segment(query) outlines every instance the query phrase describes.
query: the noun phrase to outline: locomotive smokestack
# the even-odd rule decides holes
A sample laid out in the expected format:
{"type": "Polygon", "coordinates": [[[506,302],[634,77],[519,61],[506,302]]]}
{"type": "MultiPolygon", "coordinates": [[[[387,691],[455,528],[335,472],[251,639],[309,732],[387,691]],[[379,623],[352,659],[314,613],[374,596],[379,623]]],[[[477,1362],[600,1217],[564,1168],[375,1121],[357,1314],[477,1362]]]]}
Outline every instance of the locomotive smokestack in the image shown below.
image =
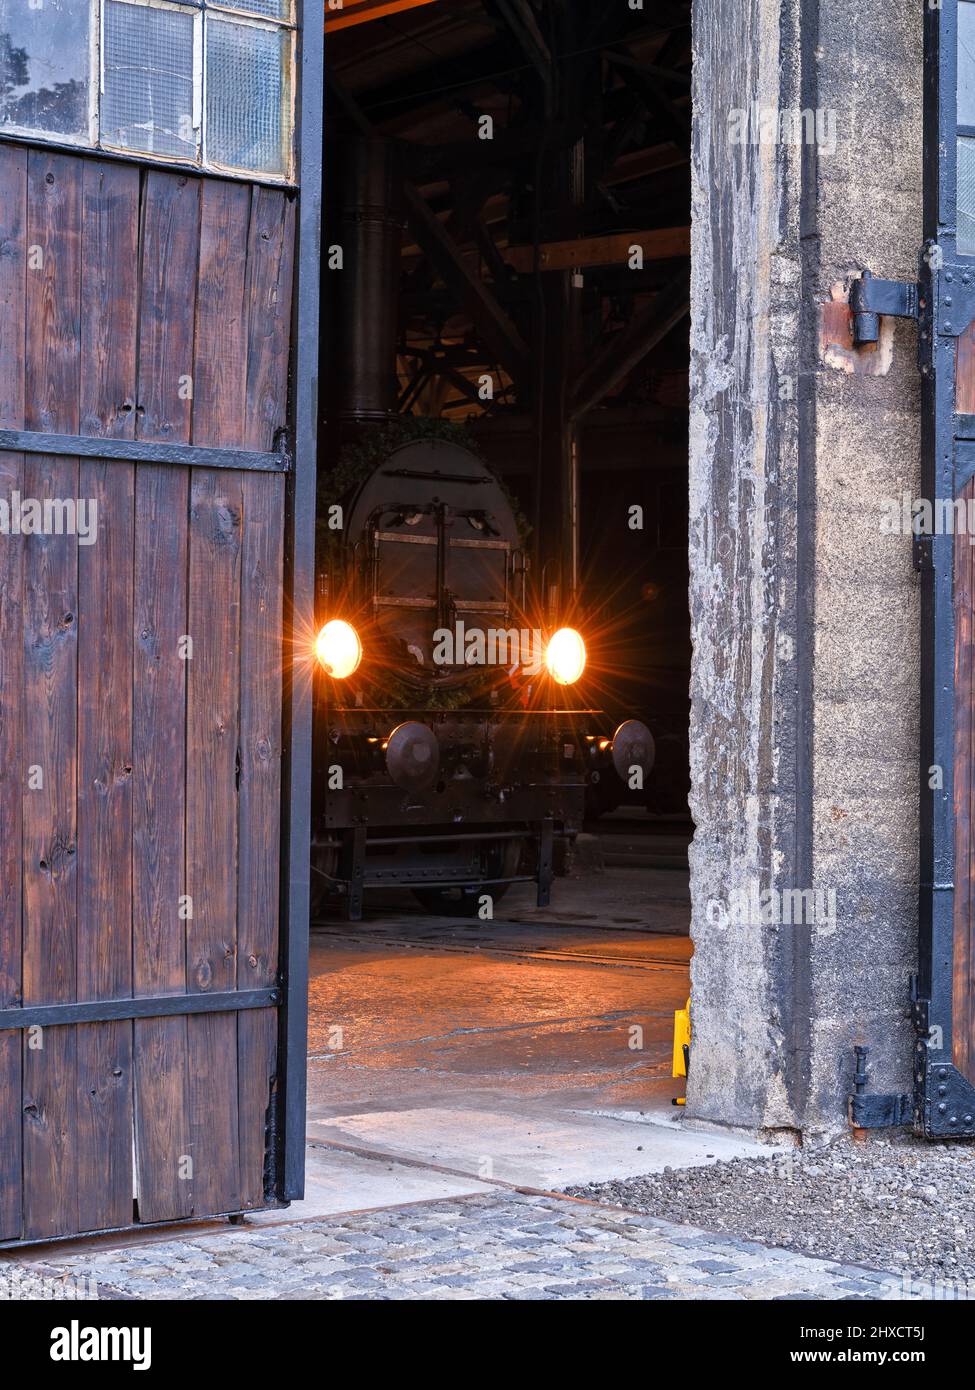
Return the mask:
{"type": "Polygon", "coordinates": [[[329,268],[324,271],[325,310],[323,332],[326,419],[329,426],[341,434],[358,425],[382,423],[395,412],[398,390],[395,367],[398,327],[401,238],[404,225],[398,151],[393,142],[379,138],[345,136],[326,150],[326,265],[334,247],[342,248],[342,269],[329,268]]]}

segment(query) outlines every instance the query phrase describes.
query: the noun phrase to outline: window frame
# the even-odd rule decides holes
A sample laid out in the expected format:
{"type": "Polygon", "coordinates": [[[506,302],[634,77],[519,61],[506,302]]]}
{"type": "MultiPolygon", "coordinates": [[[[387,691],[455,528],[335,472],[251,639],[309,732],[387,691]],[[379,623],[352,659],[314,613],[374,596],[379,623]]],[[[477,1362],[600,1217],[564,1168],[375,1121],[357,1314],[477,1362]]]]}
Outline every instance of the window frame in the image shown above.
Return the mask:
{"type": "Polygon", "coordinates": [[[87,0],[89,14],[88,109],[87,133],[46,132],[37,128],[11,124],[0,125],[0,138],[104,153],[110,156],[276,186],[296,187],[297,47],[298,24],[294,0],[288,0],[286,18],[273,18],[217,0],[117,0],[129,6],[193,14],[194,24],[193,51],[193,114],[197,148],[196,158],[135,149],[103,138],[100,127],[101,105],[105,89],[105,58],[104,25],[108,0],[87,0]],[[282,35],[286,41],[286,55],[282,70],[282,150],[285,166],[283,172],[249,169],[212,159],[208,154],[206,110],[207,84],[206,70],[208,15],[216,16],[215,23],[229,22],[282,35]]]}

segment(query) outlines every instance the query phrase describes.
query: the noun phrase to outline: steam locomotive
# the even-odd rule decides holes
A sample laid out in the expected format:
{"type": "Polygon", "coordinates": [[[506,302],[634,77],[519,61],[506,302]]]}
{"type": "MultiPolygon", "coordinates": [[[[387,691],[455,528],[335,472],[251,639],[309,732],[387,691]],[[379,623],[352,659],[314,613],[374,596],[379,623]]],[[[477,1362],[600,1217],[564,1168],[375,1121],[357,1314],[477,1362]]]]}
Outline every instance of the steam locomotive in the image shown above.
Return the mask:
{"type": "Polygon", "coordinates": [[[585,673],[587,654],[584,636],[550,611],[543,618],[515,508],[500,481],[475,453],[449,438],[420,437],[383,447],[393,407],[400,232],[393,160],[385,142],[364,142],[336,154],[339,177],[329,242],[343,246],[344,274],[330,287],[330,330],[341,336],[326,346],[329,439],[336,441],[379,439],[378,458],[345,486],[324,470],[315,649],[317,658],[312,869],[313,916],[333,902],[348,920],[361,919],[365,889],[407,886],[430,912],[475,916],[517,882],[535,882],[539,906],[549,904],[558,839],[572,838],[582,826],[586,789],[612,770],[626,781],[635,766],[646,776],[653,762],[653,738],[641,722],[627,719],[614,732],[572,695],[585,673]]]}

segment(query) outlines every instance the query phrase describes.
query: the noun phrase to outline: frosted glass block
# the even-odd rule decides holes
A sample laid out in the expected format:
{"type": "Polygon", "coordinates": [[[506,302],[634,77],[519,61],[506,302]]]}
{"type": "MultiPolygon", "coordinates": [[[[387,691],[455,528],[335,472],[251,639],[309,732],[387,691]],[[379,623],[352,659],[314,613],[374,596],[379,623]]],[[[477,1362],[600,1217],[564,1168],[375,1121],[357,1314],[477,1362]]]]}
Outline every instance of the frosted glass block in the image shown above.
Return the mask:
{"type": "Polygon", "coordinates": [[[25,0],[0,0],[0,125],[47,134],[86,137],[89,131],[90,10],[86,0],[46,0],[41,9],[30,8],[25,0]]]}
{"type": "Polygon", "coordinates": [[[215,4],[231,9],[242,11],[272,19],[290,20],[291,16],[291,0],[214,0],[215,4]]]}
{"type": "Polygon", "coordinates": [[[959,138],[958,143],[957,191],[957,249],[960,254],[975,255],[975,139],[959,138]]]}
{"type": "Polygon", "coordinates": [[[273,30],[217,19],[211,10],[207,20],[206,57],[206,160],[228,167],[283,176],[288,173],[287,132],[290,122],[290,33],[285,30],[273,30]]]}
{"type": "Polygon", "coordinates": [[[110,145],[141,152],[195,160],[198,154],[197,135],[193,127],[193,13],[159,9],[107,0],[104,29],[104,90],[101,113],[101,136],[110,145]]]}

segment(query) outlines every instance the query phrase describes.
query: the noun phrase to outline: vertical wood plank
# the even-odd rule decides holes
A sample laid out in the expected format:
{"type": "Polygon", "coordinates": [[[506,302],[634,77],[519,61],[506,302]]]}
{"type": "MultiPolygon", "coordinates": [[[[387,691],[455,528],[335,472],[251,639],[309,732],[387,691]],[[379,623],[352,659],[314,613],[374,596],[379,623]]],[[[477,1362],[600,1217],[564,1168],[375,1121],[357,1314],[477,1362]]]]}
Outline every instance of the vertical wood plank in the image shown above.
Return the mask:
{"type": "MultiPolygon", "coordinates": [[[[187,880],[194,911],[187,933],[187,988],[192,991],[235,989],[237,977],[237,784],[240,681],[240,572],[243,499],[241,477],[236,474],[194,469],[191,482],[189,599],[194,654],[188,672],[187,814],[187,880]]],[[[239,439],[246,391],[245,260],[251,191],[238,185],[206,180],[202,193],[199,289],[194,374],[193,443],[208,446],[232,445],[239,439]]],[[[199,1210],[236,1210],[241,1206],[238,1126],[237,1017],[228,1013],[187,1019],[191,1078],[191,1117],[199,1210]]]]}
{"type": "MultiPolygon", "coordinates": [[[[271,987],[277,975],[280,874],[280,841],[283,524],[284,479],[251,475],[244,478],[244,522],[242,564],[238,926],[239,941],[238,972],[239,988],[271,987]]],[[[245,1011],[238,1015],[240,1145],[242,1205],[249,1208],[264,1205],[264,1170],[269,1108],[274,1103],[277,1047],[277,1014],[276,1010],[245,1011]]]]}
{"type": "MultiPolygon", "coordinates": [[[[236,986],[237,800],[236,781],[239,702],[239,646],[242,495],[239,474],[194,469],[192,480],[188,627],[194,646],[188,673],[187,806],[187,889],[193,904],[193,918],[187,925],[187,987],[191,992],[233,990],[236,986]]],[[[199,1210],[215,1211],[239,1209],[236,1019],[234,1015],[198,1015],[188,1019],[191,1065],[191,1119],[199,1210]]]]}
{"type": "Polygon", "coordinates": [[[276,435],[287,423],[287,387],[291,333],[291,317],[295,240],[295,199],[277,190],[262,188],[254,190],[254,207],[248,249],[248,328],[246,446],[267,451],[275,447],[276,435]]]}
{"type": "Polygon", "coordinates": [[[958,337],[956,348],[956,411],[960,413],[975,413],[975,323],[971,323],[958,337]]]}
{"type": "Polygon", "coordinates": [[[27,264],[26,219],[27,179],[27,150],[6,144],[0,148],[0,317],[0,418],[5,428],[24,428],[25,408],[25,301],[27,264]]]}
{"type": "MultiPolygon", "coordinates": [[[[13,1007],[21,1000],[22,902],[22,803],[25,771],[22,729],[23,651],[22,609],[24,542],[20,537],[0,536],[0,1007],[13,1007]]],[[[0,427],[24,428],[24,377],[27,155],[24,149],[8,146],[0,148],[0,427]]],[[[16,1239],[22,1234],[22,1149],[21,1032],[0,1031],[0,1239],[16,1239]]],[[[23,490],[23,455],[0,453],[0,496],[9,504],[14,493],[23,490]]]]}
{"type": "MultiPolygon", "coordinates": [[[[23,804],[24,929],[23,980],[25,1003],[64,1002],[76,995],[77,547],[75,535],[29,535],[25,546],[23,751],[29,774],[23,804]]],[[[25,422],[28,429],[77,433],[79,422],[81,162],[63,155],[33,149],[28,156],[27,238],[29,253],[26,298],[25,422]]],[[[35,1238],[76,1232],[77,1223],[76,1033],[69,1028],[49,1028],[25,1039],[23,1063],[25,1235],[35,1238]]],[[[29,498],[69,499],[78,496],[78,460],[27,455],[24,468],[24,494],[29,498]]]]}
{"type": "MultiPolygon", "coordinates": [[[[79,494],[97,507],[97,541],[79,545],[78,800],[78,992],[81,999],[128,997],[132,991],[132,903],[131,899],[134,466],[82,459],[79,471],[79,494]]],[[[81,433],[117,438],[133,438],[135,417],[137,280],[140,172],[122,164],[83,162],[82,284],[81,433]]],[[[132,1023],[82,1025],[77,1031],[78,1089],[79,1222],[82,1230],[127,1225],[132,1219],[132,1023]]]]}
{"type": "MultiPolygon", "coordinates": [[[[285,481],[280,477],[251,475],[243,478],[244,516],[242,576],[238,927],[239,936],[238,977],[242,989],[270,986],[276,977],[279,952],[281,714],[283,663],[282,649],[285,481]]],[[[247,402],[245,447],[270,449],[286,420],[294,241],[294,204],[284,194],[256,189],[248,245],[247,325],[247,402]]],[[[251,1208],[264,1203],[263,1176],[269,1111],[274,1101],[277,1048],[277,1012],[261,1010],[238,1015],[240,1137],[242,1204],[251,1208]]]]}
{"type": "MultiPolygon", "coordinates": [[[[133,961],[135,994],[181,993],[186,989],[186,934],[181,901],[185,892],[185,795],[186,667],[180,647],[187,630],[188,472],[176,467],[140,465],[136,471],[133,702],[133,961]]],[[[143,199],[137,437],[188,443],[191,404],[179,378],[192,374],[193,330],[199,235],[200,183],[180,175],[151,172],[146,177],[143,199]]],[[[186,1017],[135,1021],[137,1188],[140,1220],[151,1221],[192,1214],[195,1206],[188,1101],[186,1017]]]]}
{"type": "Polygon", "coordinates": [[[240,446],[246,404],[247,340],[245,286],[252,189],[245,185],[205,180],[202,193],[198,294],[193,377],[192,442],[200,446],[240,446]]]}

